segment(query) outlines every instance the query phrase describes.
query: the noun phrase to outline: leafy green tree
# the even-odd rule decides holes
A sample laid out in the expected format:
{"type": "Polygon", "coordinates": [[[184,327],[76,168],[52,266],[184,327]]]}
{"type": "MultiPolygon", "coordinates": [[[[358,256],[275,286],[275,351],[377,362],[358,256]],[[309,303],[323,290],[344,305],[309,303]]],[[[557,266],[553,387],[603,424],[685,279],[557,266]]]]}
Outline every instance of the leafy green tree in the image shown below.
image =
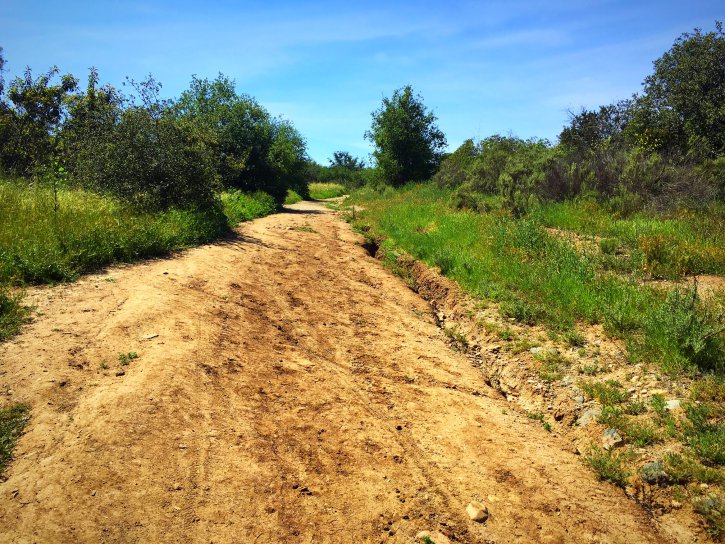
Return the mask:
{"type": "Polygon", "coordinates": [[[58,83],[52,84],[59,71],[56,66],[34,79],[30,68],[27,68],[23,76],[15,78],[10,84],[7,90],[8,103],[3,100],[3,105],[0,109],[0,162],[3,168],[20,175],[26,175],[49,163],[55,151],[56,137],[63,117],[66,98],[77,87],[77,80],[69,74],[61,76],[58,83]]]}
{"type": "Polygon", "coordinates": [[[209,133],[216,151],[223,186],[236,188],[246,191],[262,190],[272,194],[280,203],[284,200],[288,188],[295,186],[305,194],[306,190],[300,185],[305,167],[306,152],[304,140],[290,123],[272,118],[268,112],[251,97],[237,94],[233,80],[221,74],[214,80],[193,78],[189,89],[182,94],[175,106],[177,115],[209,133]]]}
{"type": "Polygon", "coordinates": [[[437,127],[435,115],[426,108],[420,95],[414,95],[412,86],[406,86],[401,89],[395,90],[391,98],[384,98],[380,108],[372,113],[372,127],[365,135],[375,146],[374,156],[386,182],[398,186],[410,181],[421,181],[429,179],[440,162],[446,142],[443,132],[437,127]]]}
{"type": "Polygon", "coordinates": [[[666,151],[695,152],[703,158],[713,158],[725,154],[725,35],[721,21],[716,23],[716,30],[705,34],[698,27],[691,33],[683,33],[668,51],[654,62],[654,72],[644,80],[644,92],[637,109],[636,122],[631,131],[640,139],[645,139],[655,147],[666,151]]]}
{"type": "Polygon", "coordinates": [[[333,157],[329,161],[332,168],[337,167],[355,171],[356,170],[362,170],[365,166],[365,161],[352,156],[348,151],[338,151],[333,153],[333,157]]]}

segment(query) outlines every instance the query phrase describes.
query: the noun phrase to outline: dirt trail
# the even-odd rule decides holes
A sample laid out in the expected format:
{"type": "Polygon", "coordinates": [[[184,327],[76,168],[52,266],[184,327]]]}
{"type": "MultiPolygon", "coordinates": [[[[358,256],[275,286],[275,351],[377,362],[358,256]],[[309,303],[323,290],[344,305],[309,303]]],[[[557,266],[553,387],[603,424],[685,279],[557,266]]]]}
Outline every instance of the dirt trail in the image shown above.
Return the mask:
{"type": "Polygon", "coordinates": [[[29,402],[33,416],[0,489],[0,542],[411,542],[420,530],[438,531],[460,542],[663,542],[643,511],[614,487],[596,481],[592,473],[553,436],[499,398],[465,356],[452,352],[423,300],[366,254],[347,225],[321,205],[301,202],[289,211],[243,225],[234,239],[190,250],[173,258],[113,269],[71,285],[33,290],[28,296],[42,314],[13,341],[0,346],[0,387],[8,402],[29,402]],[[492,514],[484,525],[470,521],[464,509],[471,499],[484,500],[492,514]],[[117,354],[137,351],[139,358],[119,367],[117,354]]]}

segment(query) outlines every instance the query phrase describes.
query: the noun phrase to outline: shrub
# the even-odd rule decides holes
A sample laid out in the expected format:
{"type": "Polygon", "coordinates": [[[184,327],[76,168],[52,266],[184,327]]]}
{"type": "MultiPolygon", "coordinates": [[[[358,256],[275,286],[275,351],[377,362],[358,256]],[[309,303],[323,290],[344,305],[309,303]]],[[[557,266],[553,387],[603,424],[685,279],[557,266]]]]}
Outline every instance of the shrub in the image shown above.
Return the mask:
{"type": "Polygon", "coordinates": [[[631,454],[625,451],[611,450],[613,451],[606,451],[598,447],[593,445],[590,454],[585,458],[597,474],[600,480],[608,481],[620,487],[624,488],[631,473],[624,468],[626,463],[630,460],[631,454]]]}

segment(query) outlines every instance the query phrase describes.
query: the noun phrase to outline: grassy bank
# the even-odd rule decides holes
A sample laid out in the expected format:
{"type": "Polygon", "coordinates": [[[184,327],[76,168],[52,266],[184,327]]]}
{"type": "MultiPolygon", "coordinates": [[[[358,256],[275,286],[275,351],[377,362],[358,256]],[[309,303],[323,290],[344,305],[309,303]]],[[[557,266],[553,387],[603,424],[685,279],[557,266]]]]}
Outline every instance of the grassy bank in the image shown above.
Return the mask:
{"type": "Polygon", "coordinates": [[[234,191],[223,193],[217,206],[204,209],[173,209],[156,213],[137,213],[113,198],[81,190],[61,188],[55,198],[51,187],[31,184],[24,181],[0,180],[0,342],[18,331],[27,313],[20,303],[20,297],[9,290],[10,286],[71,281],[81,275],[115,262],[129,262],[148,257],[157,256],[210,241],[226,233],[238,223],[267,215],[276,211],[277,205],[272,197],[262,192],[250,194],[234,191]]]}
{"type": "MultiPolygon", "coordinates": [[[[705,303],[691,290],[673,289],[669,291],[643,285],[638,281],[646,270],[631,263],[620,267],[629,273],[621,274],[612,263],[613,259],[627,258],[636,264],[638,256],[620,256],[617,251],[603,251],[598,247],[591,249],[566,236],[553,235],[546,227],[566,228],[610,236],[615,246],[627,247],[628,239],[641,243],[637,232],[656,233],[664,247],[685,242],[703,251],[718,255],[721,232],[717,234],[696,226],[698,220],[687,218],[634,217],[627,220],[603,222],[603,211],[599,216],[575,204],[546,206],[522,219],[514,219],[504,211],[493,207],[486,213],[457,210],[452,204],[452,193],[427,184],[380,192],[365,190],[355,193],[352,202],[365,208],[356,221],[358,227],[370,228],[368,235],[384,238],[383,245],[393,252],[402,250],[430,265],[437,266],[474,296],[499,302],[503,314],[521,322],[546,324],[555,332],[571,331],[580,323],[603,323],[609,335],[625,339],[631,360],[654,360],[667,372],[704,370],[722,373],[725,355],[721,317],[723,297],[705,303]]],[[[716,255],[710,270],[719,272],[722,266],[716,255]]],[[[719,221],[714,215],[709,221],[719,221]]]]}
{"type": "Polygon", "coordinates": [[[146,257],[162,255],[171,251],[207,242],[219,236],[238,223],[272,213],[276,208],[274,200],[264,193],[246,194],[238,192],[224,193],[221,198],[221,205],[207,209],[191,210],[174,209],[152,214],[135,213],[115,199],[80,190],[62,189],[58,192],[57,212],[52,188],[19,182],[0,181],[0,283],[45,283],[73,280],[80,275],[114,262],[127,262],[146,257]]]}
{"type": "Polygon", "coordinates": [[[321,183],[310,183],[309,186],[310,198],[317,200],[338,197],[344,195],[348,192],[344,186],[336,183],[321,183]]]}

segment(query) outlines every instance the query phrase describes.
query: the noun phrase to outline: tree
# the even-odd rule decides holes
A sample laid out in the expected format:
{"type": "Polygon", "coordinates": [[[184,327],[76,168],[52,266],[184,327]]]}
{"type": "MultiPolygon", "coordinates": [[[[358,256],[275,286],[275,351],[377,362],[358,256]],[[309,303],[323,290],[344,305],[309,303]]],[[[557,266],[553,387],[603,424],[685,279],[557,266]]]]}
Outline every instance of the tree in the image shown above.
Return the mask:
{"type": "Polygon", "coordinates": [[[333,158],[329,159],[330,167],[334,168],[338,167],[350,170],[362,170],[365,166],[365,161],[352,156],[349,152],[343,151],[338,151],[333,153],[333,158]]]}
{"type": "Polygon", "coordinates": [[[303,194],[307,191],[301,181],[306,165],[305,141],[290,123],[272,117],[262,106],[249,96],[237,94],[233,80],[220,73],[215,80],[193,78],[189,89],[182,94],[175,106],[178,116],[207,133],[213,141],[223,185],[247,191],[263,190],[275,197],[279,203],[284,201],[288,188],[294,188],[303,194]]]}
{"type": "Polygon", "coordinates": [[[56,84],[51,83],[59,72],[56,66],[45,73],[34,79],[30,68],[27,68],[23,76],[15,78],[10,84],[7,90],[8,104],[4,101],[0,111],[0,163],[4,168],[17,174],[26,175],[49,163],[55,151],[57,133],[62,123],[67,96],[77,87],[77,80],[72,76],[67,74],[60,77],[60,82],[56,84]]]}
{"type": "MultiPolygon", "coordinates": [[[[716,31],[704,33],[697,27],[693,33],[683,33],[674,43],[671,49],[654,62],[654,72],[645,79],[643,100],[637,120],[643,132],[648,129],[657,131],[657,136],[664,140],[668,138],[677,140],[677,148],[691,150],[696,147],[705,151],[704,156],[712,158],[725,154],[725,33],[721,22],[716,22],[716,31]]],[[[662,141],[661,146],[667,148],[668,141],[662,141]]]]}
{"type": "Polygon", "coordinates": [[[395,90],[391,98],[384,98],[380,108],[372,113],[372,127],[365,135],[375,146],[374,156],[386,182],[398,186],[410,181],[421,181],[429,179],[439,164],[446,144],[445,136],[435,123],[437,119],[433,113],[427,110],[420,95],[414,95],[412,87],[408,85],[401,89],[395,90]]]}

